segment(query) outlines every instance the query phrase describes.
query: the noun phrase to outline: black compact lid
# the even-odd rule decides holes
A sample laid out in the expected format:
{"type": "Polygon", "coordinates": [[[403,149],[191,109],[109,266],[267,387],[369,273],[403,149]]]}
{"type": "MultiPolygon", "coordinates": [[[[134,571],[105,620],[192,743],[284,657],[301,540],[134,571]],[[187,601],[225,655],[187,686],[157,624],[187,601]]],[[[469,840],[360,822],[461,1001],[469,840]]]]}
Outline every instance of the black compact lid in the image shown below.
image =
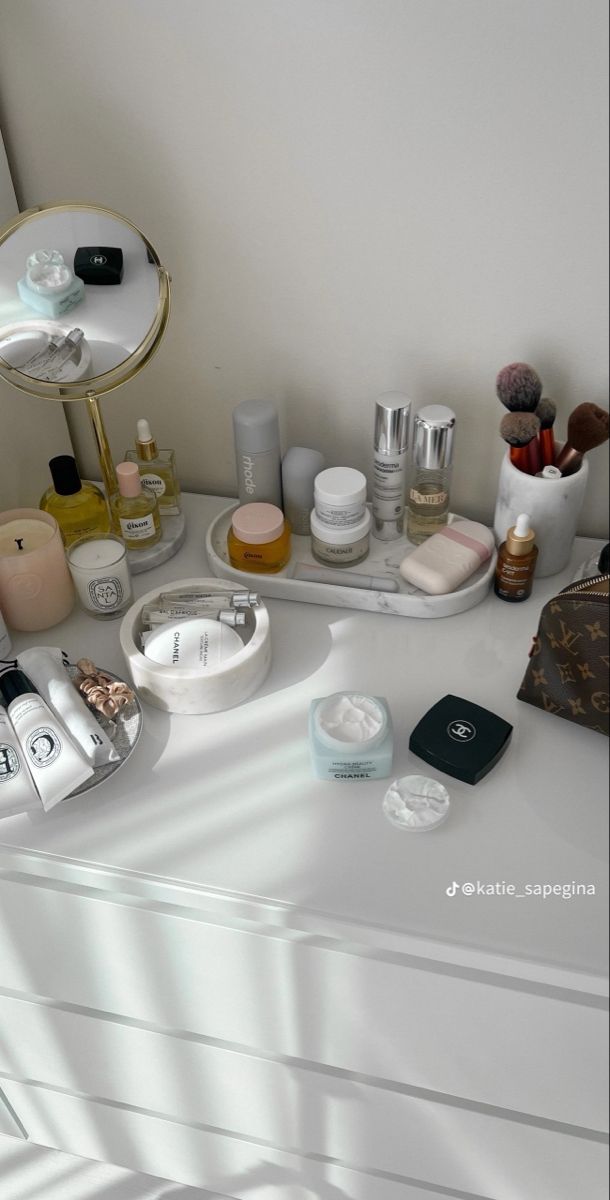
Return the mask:
{"type": "Polygon", "coordinates": [[[25,673],[16,668],[12,668],[0,674],[0,700],[6,708],[13,700],[22,695],[30,693],[35,693],[36,689],[25,673]]]}
{"type": "Polygon", "coordinates": [[[49,465],[55,490],[59,495],[72,495],[81,490],[81,481],[74,457],[67,455],[61,455],[53,458],[49,461],[49,465]]]}
{"type": "Polygon", "coordinates": [[[102,246],[83,246],[76,249],[74,260],[74,272],[85,284],[106,285],[115,285],[121,282],[123,274],[123,253],[121,248],[102,246]]]}
{"type": "Polygon", "coordinates": [[[409,747],[416,755],[443,772],[469,784],[475,784],[485,776],[501,758],[508,746],[512,733],[513,726],[492,712],[468,700],[449,694],[436,703],[417,724],[410,737],[409,747]]]}

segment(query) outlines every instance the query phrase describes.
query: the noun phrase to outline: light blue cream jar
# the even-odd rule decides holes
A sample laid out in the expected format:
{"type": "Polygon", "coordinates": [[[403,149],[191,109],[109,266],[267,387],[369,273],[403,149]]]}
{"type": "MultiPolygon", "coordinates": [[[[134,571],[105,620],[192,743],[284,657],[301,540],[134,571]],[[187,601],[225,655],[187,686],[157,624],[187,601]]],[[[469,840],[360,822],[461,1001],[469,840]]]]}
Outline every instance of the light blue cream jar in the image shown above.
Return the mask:
{"type": "Polygon", "coordinates": [[[386,778],[392,773],[393,735],[391,717],[386,699],[355,692],[341,692],[313,700],[310,707],[309,722],[309,739],[313,770],[316,777],[325,780],[353,780],[386,778]]]}

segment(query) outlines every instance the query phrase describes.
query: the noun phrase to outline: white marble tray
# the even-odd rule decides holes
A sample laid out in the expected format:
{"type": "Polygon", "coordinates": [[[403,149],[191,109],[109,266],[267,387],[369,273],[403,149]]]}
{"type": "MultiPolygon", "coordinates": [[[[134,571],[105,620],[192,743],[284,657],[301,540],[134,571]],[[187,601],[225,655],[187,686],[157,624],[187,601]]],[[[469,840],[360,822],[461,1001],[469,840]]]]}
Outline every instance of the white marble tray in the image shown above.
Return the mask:
{"type": "MultiPolygon", "coordinates": [[[[385,543],[371,537],[369,554],[366,560],[353,569],[359,572],[377,576],[387,576],[398,580],[400,590],[396,592],[383,592],[322,583],[301,581],[292,578],[296,563],[315,563],[310,547],[310,538],[293,535],[291,560],[280,573],[270,575],[244,572],[232,567],[229,562],[226,543],[232,513],[238,504],[234,501],[215,518],[206,532],[206,551],[211,570],[217,576],[231,579],[266,596],[332,606],[424,618],[446,617],[468,610],[484,599],[493,579],[496,554],[455,592],[440,596],[430,596],[404,581],[399,573],[400,562],[415,547],[405,538],[385,543]]],[[[451,514],[450,522],[461,518],[451,514]]],[[[337,569],[338,579],[342,570],[337,569]]]]}

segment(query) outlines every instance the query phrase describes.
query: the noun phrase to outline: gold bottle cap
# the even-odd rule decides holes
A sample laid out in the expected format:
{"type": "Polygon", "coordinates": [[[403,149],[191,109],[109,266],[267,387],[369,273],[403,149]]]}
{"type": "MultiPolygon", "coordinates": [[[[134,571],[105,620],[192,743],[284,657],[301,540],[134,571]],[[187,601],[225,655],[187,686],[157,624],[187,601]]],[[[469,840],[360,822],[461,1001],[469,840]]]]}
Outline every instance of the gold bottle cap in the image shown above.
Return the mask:
{"type": "Polygon", "coordinates": [[[520,514],[515,525],[508,530],[506,537],[506,547],[508,552],[515,556],[524,556],[530,553],[535,544],[535,532],[530,525],[530,519],[528,514],[520,514]]]}
{"type": "Polygon", "coordinates": [[[137,424],[137,429],[136,448],[140,459],[146,461],[152,461],[157,458],[158,454],[157,444],[152,435],[148,421],[145,419],[138,419],[137,424]]]}

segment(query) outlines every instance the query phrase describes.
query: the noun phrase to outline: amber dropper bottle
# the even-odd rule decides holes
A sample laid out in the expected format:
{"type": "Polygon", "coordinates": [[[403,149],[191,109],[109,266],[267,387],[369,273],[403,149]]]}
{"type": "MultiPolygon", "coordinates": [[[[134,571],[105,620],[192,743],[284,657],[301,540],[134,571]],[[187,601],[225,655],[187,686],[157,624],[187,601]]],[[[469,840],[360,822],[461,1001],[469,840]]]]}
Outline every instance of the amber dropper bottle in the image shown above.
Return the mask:
{"type": "Polygon", "coordinates": [[[496,567],[494,588],[496,596],[508,602],[520,602],[526,600],[531,594],[534,574],[538,552],[538,548],[535,543],[535,531],[531,528],[529,514],[520,514],[515,525],[508,530],[505,541],[499,547],[496,567]]]}

